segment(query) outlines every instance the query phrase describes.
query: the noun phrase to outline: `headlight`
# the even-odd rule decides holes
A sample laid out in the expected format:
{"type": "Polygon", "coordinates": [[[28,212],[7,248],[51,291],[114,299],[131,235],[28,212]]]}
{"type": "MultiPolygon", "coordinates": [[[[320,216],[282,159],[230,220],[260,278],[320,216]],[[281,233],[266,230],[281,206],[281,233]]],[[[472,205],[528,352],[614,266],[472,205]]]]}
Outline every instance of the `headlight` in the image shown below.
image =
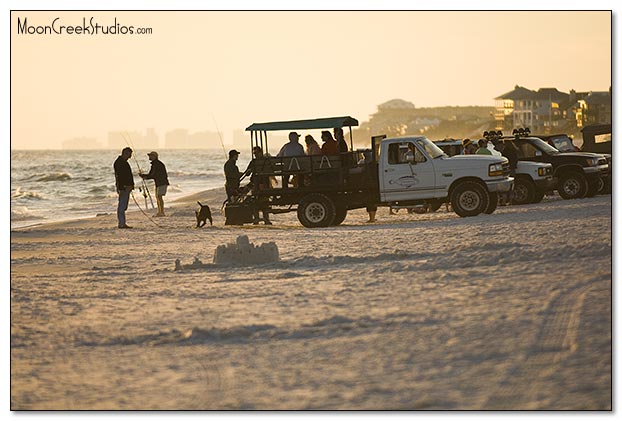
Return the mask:
{"type": "Polygon", "coordinates": [[[495,164],[490,164],[489,167],[489,175],[490,177],[499,176],[503,175],[503,164],[501,163],[497,163],[495,164]]]}
{"type": "Polygon", "coordinates": [[[585,161],[587,161],[587,166],[594,166],[598,165],[598,158],[589,158],[585,161]]]}
{"type": "Polygon", "coordinates": [[[541,167],[539,168],[538,169],[538,176],[542,176],[546,175],[546,169],[545,167],[541,167]]]}

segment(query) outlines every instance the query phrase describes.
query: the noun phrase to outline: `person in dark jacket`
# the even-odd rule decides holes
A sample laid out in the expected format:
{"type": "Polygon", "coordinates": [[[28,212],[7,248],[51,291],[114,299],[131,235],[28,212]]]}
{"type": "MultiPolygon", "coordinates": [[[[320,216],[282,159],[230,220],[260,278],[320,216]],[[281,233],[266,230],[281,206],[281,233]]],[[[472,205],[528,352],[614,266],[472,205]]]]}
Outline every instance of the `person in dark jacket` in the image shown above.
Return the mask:
{"type": "MultiPolygon", "coordinates": [[[[250,175],[250,181],[253,192],[268,189],[272,187],[269,175],[257,174],[262,171],[266,165],[262,148],[258,146],[254,146],[252,150],[254,159],[249,164],[243,175],[250,175]]],[[[262,219],[265,225],[273,225],[269,219],[269,213],[266,204],[267,201],[265,197],[258,197],[257,200],[256,209],[253,215],[253,224],[257,226],[262,219]],[[263,215],[263,218],[259,218],[259,213],[260,209],[263,215]]]]}
{"type": "MultiPolygon", "coordinates": [[[[515,176],[518,160],[518,151],[515,145],[513,144],[512,139],[505,139],[503,144],[502,151],[501,150],[502,155],[508,159],[510,170],[510,176],[514,177],[515,176]]],[[[508,192],[500,195],[500,205],[508,205],[511,203],[512,193],[512,189],[508,192]]]]}
{"type": "Polygon", "coordinates": [[[510,168],[510,176],[515,176],[516,166],[517,168],[518,155],[518,151],[516,147],[513,143],[511,139],[505,139],[503,148],[502,155],[508,159],[510,168]]]}
{"type": "Polygon", "coordinates": [[[336,141],[338,145],[338,149],[339,153],[349,152],[348,151],[348,147],[344,137],[343,129],[339,127],[333,129],[334,135],[335,141],[336,141]]]}
{"type": "Polygon", "coordinates": [[[117,212],[118,228],[123,229],[133,228],[126,224],[125,212],[128,206],[130,193],[134,188],[134,183],[132,171],[128,161],[132,154],[132,149],[126,146],[122,151],[120,156],[115,161],[113,166],[115,175],[116,189],[119,196],[117,212]]]}
{"type": "Polygon", "coordinates": [[[232,202],[234,196],[239,193],[240,179],[242,175],[239,170],[236,163],[240,153],[236,150],[230,150],[228,154],[229,158],[226,162],[224,166],[224,171],[226,180],[225,187],[228,202],[232,202]]]}
{"type": "Polygon", "coordinates": [[[151,168],[149,174],[139,174],[144,179],[153,179],[156,187],[156,198],[158,210],[156,217],[165,217],[164,208],[163,196],[166,195],[167,187],[169,184],[165,165],[159,160],[157,152],[153,151],[147,154],[151,163],[151,168]]]}

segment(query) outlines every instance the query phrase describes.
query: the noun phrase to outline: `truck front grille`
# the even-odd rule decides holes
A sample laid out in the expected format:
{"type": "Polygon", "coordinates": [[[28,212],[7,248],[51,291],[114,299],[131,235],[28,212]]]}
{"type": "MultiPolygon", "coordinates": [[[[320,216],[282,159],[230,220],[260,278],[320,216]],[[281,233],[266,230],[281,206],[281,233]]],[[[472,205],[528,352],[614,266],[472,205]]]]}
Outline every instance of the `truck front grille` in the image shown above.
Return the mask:
{"type": "Polygon", "coordinates": [[[507,162],[502,164],[503,170],[503,176],[507,176],[506,177],[510,175],[510,167],[509,162],[507,162]]]}

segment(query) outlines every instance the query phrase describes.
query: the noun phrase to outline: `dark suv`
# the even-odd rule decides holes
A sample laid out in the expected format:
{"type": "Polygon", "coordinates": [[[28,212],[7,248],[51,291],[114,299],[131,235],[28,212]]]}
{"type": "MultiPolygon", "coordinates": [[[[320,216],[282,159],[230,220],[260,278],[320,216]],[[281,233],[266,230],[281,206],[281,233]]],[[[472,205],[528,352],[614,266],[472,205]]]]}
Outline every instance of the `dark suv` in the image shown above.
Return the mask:
{"type": "Polygon", "coordinates": [[[553,173],[558,182],[555,188],[563,199],[571,199],[595,196],[602,181],[609,173],[609,166],[605,157],[599,154],[580,152],[570,152],[562,153],[538,137],[531,136],[520,132],[516,135],[502,137],[511,141],[518,150],[518,158],[522,161],[531,161],[552,163],[553,173]]]}

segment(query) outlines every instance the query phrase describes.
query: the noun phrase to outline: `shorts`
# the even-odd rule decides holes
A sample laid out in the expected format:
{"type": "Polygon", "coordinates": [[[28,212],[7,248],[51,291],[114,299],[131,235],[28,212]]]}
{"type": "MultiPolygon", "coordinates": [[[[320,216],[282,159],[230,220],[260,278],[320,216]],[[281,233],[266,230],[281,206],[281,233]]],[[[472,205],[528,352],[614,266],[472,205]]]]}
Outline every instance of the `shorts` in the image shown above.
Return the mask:
{"type": "Polygon", "coordinates": [[[156,189],[156,196],[165,196],[167,192],[167,185],[163,185],[161,186],[157,186],[156,189]]]}

